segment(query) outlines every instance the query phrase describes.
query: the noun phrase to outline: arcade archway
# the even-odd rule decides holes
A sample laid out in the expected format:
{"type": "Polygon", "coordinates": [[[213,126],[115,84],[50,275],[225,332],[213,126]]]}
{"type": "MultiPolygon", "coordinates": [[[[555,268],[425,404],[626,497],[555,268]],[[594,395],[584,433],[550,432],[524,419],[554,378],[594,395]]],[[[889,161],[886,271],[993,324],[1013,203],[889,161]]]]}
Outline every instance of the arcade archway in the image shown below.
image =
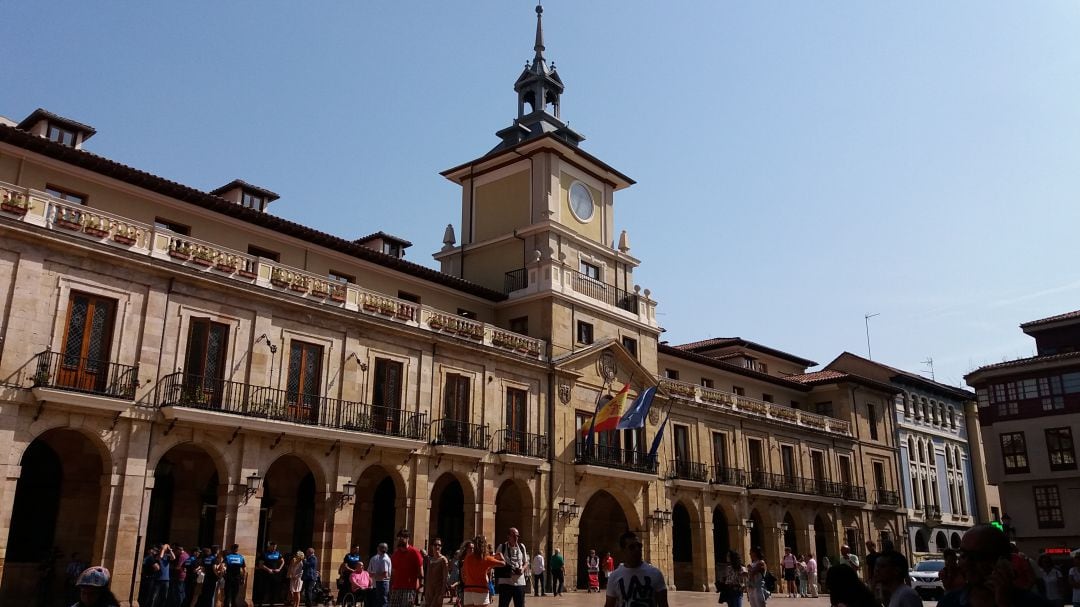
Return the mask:
{"type": "Polygon", "coordinates": [[[506,540],[509,528],[516,527],[519,531],[521,540],[531,552],[537,550],[537,542],[533,534],[533,520],[530,494],[526,486],[516,481],[508,480],[501,485],[496,495],[495,506],[495,536],[491,541],[496,545],[506,540]]]}
{"type": "MultiPolygon", "coordinates": [[[[393,550],[394,533],[403,525],[404,519],[398,520],[398,513],[404,514],[404,500],[399,497],[398,487],[392,474],[380,466],[374,466],[365,470],[357,480],[356,499],[353,509],[352,532],[351,545],[360,546],[367,558],[376,553],[378,544],[384,542],[393,550]]],[[[421,542],[421,538],[414,538],[414,542],[421,542]]]]}
{"type": "Polygon", "coordinates": [[[429,525],[433,536],[442,537],[445,552],[450,553],[460,547],[464,539],[475,535],[475,526],[472,514],[475,510],[474,500],[466,494],[462,484],[456,477],[450,474],[444,474],[435,484],[432,493],[431,518],[429,525]]]}
{"type": "Polygon", "coordinates": [[[608,491],[600,490],[590,498],[578,520],[577,587],[583,589],[588,587],[588,580],[585,560],[590,550],[595,550],[602,558],[605,553],[619,554],[618,539],[621,534],[629,530],[629,523],[623,508],[608,491]]]}
{"type": "Polygon", "coordinates": [[[939,530],[935,535],[935,551],[940,552],[949,547],[948,539],[945,533],[939,530]]]}
{"type": "Polygon", "coordinates": [[[793,553],[797,555],[801,553],[801,548],[798,544],[798,534],[794,518],[790,512],[786,512],[783,520],[784,526],[784,547],[790,547],[793,553]]]}
{"type": "Polygon", "coordinates": [[[676,588],[690,590],[695,588],[693,560],[693,527],[690,515],[687,509],[681,502],[677,502],[672,511],[672,557],[674,565],[674,579],[676,588]]]}
{"type": "Polygon", "coordinates": [[[819,515],[814,518],[814,554],[819,563],[824,556],[834,561],[831,549],[832,539],[832,531],[826,520],[819,515]]]}
{"type": "Polygon", "coordinates": [[[728,522],[723,510],[720,506],[716,506],[713,510],[713,532],[714,564],[726,560],[726,555],[731,549],[731,544],[729,534],[728,522]]]}
{"type": "Polygon", "coordinates": [[[929,552],[928,540],[925,530],[917,530],[914,537],[914,551],[917,553],[924,553],[929,552]]]}
{"type": "Polygon", "coordinates": [[[764,541],[765,535],[764,521],[760,513],[756,509],[751,512],[749,519],[752,523],[752,527],[750,530],[751,547],[760,549],[764,551],[765,547],[764,541]]]}
{"type": "Polygon", "coordinates": [[[264,546],[268,540],[278,543],[280,548],[288,547],[290,552],[301,551],[311,547],[319,549],[315,544],[316,519],[321,518],[322,514],[316,503],[316,481],[313,471],[305,462],[295,455],[284,455],[271,465],[263,481],[261,501],[258,546],[264,546]]]}
{"type": "Polygon", "coordinates": [[[221,543],[220,528],[217,519],[219,499],[221,488],[218,466],[205,450],[191,443],[185,443],[172,448],[157,462],[154,474],[154,487],[151,493],[147,522],[146,545],[168,542],[186,547],[205,546],[221,543]]]}

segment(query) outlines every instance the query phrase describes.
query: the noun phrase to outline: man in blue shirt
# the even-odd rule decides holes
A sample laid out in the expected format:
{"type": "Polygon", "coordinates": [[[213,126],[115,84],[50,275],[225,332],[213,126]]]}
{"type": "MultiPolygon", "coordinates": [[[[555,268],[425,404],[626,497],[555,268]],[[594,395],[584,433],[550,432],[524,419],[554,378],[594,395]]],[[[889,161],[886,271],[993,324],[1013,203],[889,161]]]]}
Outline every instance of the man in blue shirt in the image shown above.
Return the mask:
{"type": "Polygon", "coordinates": [[[239,548],[238,544],[233,544],[229,552],[225,557],[226,568],[225,573],[224,596],[223,607],[233,607],[238,604],[236,600],[239,590],[241,582],[246,575],[246,563],[244,557],[239,554],[239,548]]]}
{"type": "Polygon", "coordinates": [[[343,598],[351,589],[350,576],[357,568],[361,561],[360,550],[360,546],[354,546],[351,552],[347,553],[344,558],[342,563],[339,568],[338,590],[339,588],[338,604],[342,603],[343,598]]]}
{"type": "Polygon", "coordinates": [[[257,560],[256,569],[254,601],[256,605],[268,605],[273,603],[277,597],[277,592],[279,585],[279,575],[284,563],[283,557],[275,542],[269,542],[265,550],[257,560]]]}
{"type": "Polygon", "coordinates": [[[303,583],[302,591],[306,607],[312,607],[312,595],[315,584],[319,584],[318,561],[313,548],[308,547],[305,558],[304,558],[301,578],[303,583]]]}
{"type": "Polygon", "coordinates": [[[148,607],[164,607],[168,594],[170,582],[170,566],[175,557],[171,548],[168,544],[153,546],[143,563],[143,583],[148,586],[144,593],[145,603],[148,607]]]}
{"type": "Polygon", "coordinates": [[[196,607],[213,607],[218,577],[215,571],[215,565],[217,562],[217,555],[220,550],[220,546],[214,545],[209,548],[205,548],[200,563],[200,568],[204,577],[202,589],[201,593],[198,599],[196,607]]]}

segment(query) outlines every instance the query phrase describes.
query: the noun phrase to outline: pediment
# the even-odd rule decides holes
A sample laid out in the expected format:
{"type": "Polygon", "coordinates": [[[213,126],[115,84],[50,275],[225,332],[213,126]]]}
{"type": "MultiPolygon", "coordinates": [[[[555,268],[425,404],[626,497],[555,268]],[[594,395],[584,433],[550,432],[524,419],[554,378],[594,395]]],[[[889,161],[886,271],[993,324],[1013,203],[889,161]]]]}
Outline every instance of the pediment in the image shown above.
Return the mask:
{"type": "Polygon", "coordinates": [[[595,406],[597,398],[605,394],[615,395],[625,384],[630,384],[629,394],[631,398],[649,386],[655,385],[656,380],[653,374],[639,363],[635,357],[614,339],[605,339],[552,361],[557,378],[560,401],[564,404],[572,404],[576,407],[588,409],[595,406]]]}

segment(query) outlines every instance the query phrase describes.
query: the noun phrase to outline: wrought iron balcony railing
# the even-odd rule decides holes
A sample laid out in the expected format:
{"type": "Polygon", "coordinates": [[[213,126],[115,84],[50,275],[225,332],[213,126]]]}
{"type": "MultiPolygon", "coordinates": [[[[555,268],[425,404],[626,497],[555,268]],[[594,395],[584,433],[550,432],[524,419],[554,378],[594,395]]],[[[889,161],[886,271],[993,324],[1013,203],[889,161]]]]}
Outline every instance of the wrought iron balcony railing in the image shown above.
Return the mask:
{"type": "Polygon", "coordinates": [[[493,436],[491,448],[495,453],[516,455],[544,459],[548,458],[549,450],[549,443],[547,435],[534,434],[507,428],[496,431],[493,436]]]}
{"type": "Polygon", "coordinates": [[[209,410],[249,417],[391,436],[423,441],[423,429],[426,424],[426,414],[303,393],[181,373],[164,376],[158,387],[158,405],[209,410]]]}
{"type": "Polygon", "coordinates": [[[707,466],[703,463],[690,461],[683,459],[676,459],[671,461],[669,476],[671,478],[701,482],[707,482],[709,478],[707,470],[707,466]]]}
{"type": "Polygon", "coordinates": [[[138,365],[125,365],[75,356],[47,350],[36,355],[32,380],[34,387],[50,388],[129,400],[133,400],[138,383],[138,365]]]}
{"type": "Polygon", "coordinates": [[[469,423],[447,418],[434,420],[430,427],[430,436],[431,444],[453,446],[482,450],[488,450],[489,439],[488,426],[469,423]]]}
{"type": "Polygon", "coordinates": [[[875,503],[879,505],[892,506],[898,506],[900,503],[900,496],[898,491],[888,490],[882,490],[880,489],[875,491],[875,503]]]}
{"type": "Polygon", "coordinates": [[[746,474],[747,482],[746,486],[750,489],[761,489],[810,495],[817,495],[855,501],[866,502],[866,495],[865,488],[846,483],[814,479],[782,474],[775,474],[758,471],[752,471],[746,474]]]}
{"type": "Polygon", "coordinates": [[[718,484],[741,487],[746,486],[747,482],[746,473],[739,469],[714,465],[712,468],[710,481],[714,484],[718,484]]]}
{"type": "Polygon", "coordinates": [[[575,464],[584,464],[652,474],[656,474],[658,469],[656,456],[650,457],[647,453],[634,450],[626,450],[603,445],[593,445],[591,449],[587,449],[584,441],[578,441],[576,445],[575,464]]]}
{"type": "Polygon", "coordinates": [[[508,294],[518,290],[523,289],[528,286],[528,281],[526,268],[520,268],[505,273],[504,282],[504,293],[508,294]]]}
{"type": "Polygon", "coordinates": [[[632,313],[637,314],[639,310],[639,304],[638,295],[610,285],[573,270],[565,270],[570,277],[572,286],[575,291],[591,298],[632,313]]]}

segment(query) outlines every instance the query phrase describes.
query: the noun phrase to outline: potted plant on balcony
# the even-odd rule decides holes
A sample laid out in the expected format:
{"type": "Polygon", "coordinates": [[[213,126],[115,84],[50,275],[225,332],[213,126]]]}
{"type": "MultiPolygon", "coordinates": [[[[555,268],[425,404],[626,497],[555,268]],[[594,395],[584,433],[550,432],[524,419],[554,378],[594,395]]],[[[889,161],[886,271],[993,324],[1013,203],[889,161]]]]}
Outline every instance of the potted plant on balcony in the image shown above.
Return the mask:
{"type": "Polygon", "coordinates": [[[309,280],[305,278],[298,275],[294,275],[292,280],[289,286],[290,289],[296,292],[304,293],[309,291],[308,281],[309,280]]]}
{"type": "Polygon", "coordinates": [[[235,272],[238,264],[236,257],[231,255],[219,255],[215,261],[214,268],[219,271],[226,273],[231,273],[235,272]]]}
{"type": "Polygon", "coordinates": [[[198,246],[193,248],[191,261],[199,266],[209,267],[214,264],[215,259],[217,256],[216,252],[204,246],[198,246]]]}
{"type": "Polygon", "coordinates": [[[252,279],[256,278],[257,274],[254,270],[254,265],[250,266],[251,269],[248,269],[249,266],[244,265],[244,266],[239,265],[239,260],[237,260],[237,264],[236,273],[237,275],[247,279],[252,279]]]}
{"type": "Polygon", "coordinates": [[[71,230],[78,231],[82,229],[82,218],[81,213],[62,207],[58,207],[56,215],[55,224],[63,228],[71,230]]]}
{"type": "Polygon", "coordinates": [[[287,288],[290,284],[290,277],[285,271],[275,267],[272,269],[271,278],[271,283],[275,286],[283,288],[287,288]]]}
{"type": "Polygon", "coordinates": [[[25,215],[31,207],[29,200],[26,195],[18,192],[13,192],[4,190],[2,201],[0,201],[0,207],[3,211],[19,215],[25,215]]]}
{"type": "Polygon", "coordinates": [[[47,370],[44,368],[39,368],[31,378],[33,386],[47,386],[51,377],[47,370]]]}
{"type": "Polygon", "coordinates": [[[391,316],[396,314],[396,310],[397,306],[393,301],[387,300],[379,300],[378,305],[378,312],[385,315],[391,316]]]}
{"type": "Polygon", "coordinates": [[[107,220],[101,218],[96,216],[88,215],[84,215],[84,219],[83,232],[89,235],[100,238],[106,237],[108,234],[107,220]]]}
{"type": "Polygon", "coordinates": [[[395,314],[398,319],[409,321],[413,320],[415,316],[414,309],[408,305],[399,303],[396,306],[395,314]]]}
{"type": "Polygon", "coordinates": [[[189,260],[191,257],[191,248],[186,242],[173,239],[169,241],[168,254],[170,257],[181,260],[189,260]]]}
{"type": "Polygon", "coordinates": [[[113,241],[123,245],[129,246],[135,244],[138,233],[136,229],[130,226],[116,225],[116,230],[111,237],[113,241]]]}
{"type": "Polygon", "coordinates": [[[428,319],[428,323],[429,327],[435,330],[441,330],[444,324],[442,318],[438,315],[431,315],[428,319]]]}
{"type": "Polygon", "coordinates": [[[344,302],[346,299],[346,288],[340,285],[330,285],[329,292],[329,296],[331,300],[338,302],[344,302]]]}
{"type": "Polygon", "coordinates": [[[319,297],[327,297],[329,292],[329,287],[327,283],[320,281],[313,281],[311,288],[311,295],[319,297]]]}

